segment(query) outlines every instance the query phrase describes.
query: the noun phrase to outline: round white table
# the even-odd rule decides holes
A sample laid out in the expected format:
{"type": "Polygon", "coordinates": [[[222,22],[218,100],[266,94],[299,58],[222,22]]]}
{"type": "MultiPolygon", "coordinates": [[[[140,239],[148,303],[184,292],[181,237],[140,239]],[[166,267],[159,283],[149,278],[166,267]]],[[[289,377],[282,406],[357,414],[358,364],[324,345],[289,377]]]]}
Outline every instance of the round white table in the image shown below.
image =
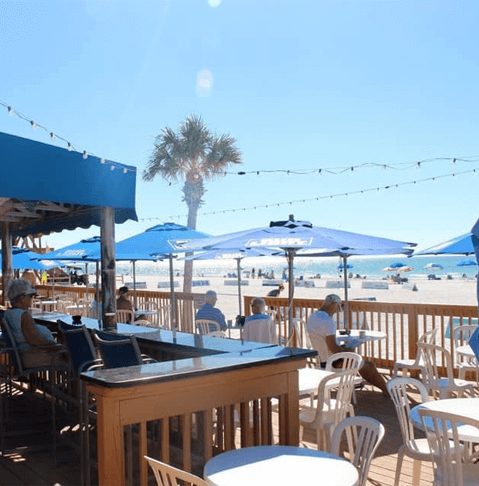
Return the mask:
{"type": "Polygon", "coordinates": [[[456,351],[458,354],[467,358],[474,358],[476,357],[474,352],[468,343],[464,345],[456,347],[456,351]]]}
{"type": "MultiPolygon", "coordinates": [[[[472,419],[479,420],[479,398],[454,398],[452,399],[445,399],[432,401],[421,404],[412,409],[410,417],[415,426],[422,430],[424,429],[420,418],[418,412],[419,409],[423,409],[434,410],[453,414],[472,419]]],[[[462,441],[479,443],[479,431],[474,427],[466,425],[458,427],[459,435],[462,441]]]]}
{"type": "Polygon", "coordinates": [[[346,346],[351,345],[355,347],[367,342],[384,340],[388,336],[384,332],[373,330],[358,330],[352,329],[349,334],[341,334],[340,329],[336,333],[336,341],[339,343],[343,342],[346,346]]]}
{"type": "Polygon", "coordinates": [[[360,483],[357,469],[351,464],[345,460],[327,452],[290,446],[258,446],[233,450],[220,454],[208,461],[204,470],[204,479],[211,486],[253,486],[260,485],[289,486],[293,485],[322,484],[330,486],[356,486],[360,483]]]}

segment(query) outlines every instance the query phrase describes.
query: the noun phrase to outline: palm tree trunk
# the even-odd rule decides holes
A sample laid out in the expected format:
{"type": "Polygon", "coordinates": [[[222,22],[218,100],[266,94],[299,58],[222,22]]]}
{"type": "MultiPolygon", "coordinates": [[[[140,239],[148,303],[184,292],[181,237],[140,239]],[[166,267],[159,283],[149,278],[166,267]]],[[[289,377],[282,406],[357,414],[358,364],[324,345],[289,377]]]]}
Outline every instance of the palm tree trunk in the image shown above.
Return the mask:
{"type": "MultiPolygon", "coordinates": [[[[193,266],[193,260],[186,260],[184,267],[184,278],[183,293],[191,293],[192,286],[193,266]]],[[[197,220],[197,216],[199,205],[194,203],[190,203],[192,204],[188,204],[188,214],[187,227],[192,229],[196,229],[197,220]]],[[[192,253],[186,253],[186,257],[192,255],[192,253]]]]}

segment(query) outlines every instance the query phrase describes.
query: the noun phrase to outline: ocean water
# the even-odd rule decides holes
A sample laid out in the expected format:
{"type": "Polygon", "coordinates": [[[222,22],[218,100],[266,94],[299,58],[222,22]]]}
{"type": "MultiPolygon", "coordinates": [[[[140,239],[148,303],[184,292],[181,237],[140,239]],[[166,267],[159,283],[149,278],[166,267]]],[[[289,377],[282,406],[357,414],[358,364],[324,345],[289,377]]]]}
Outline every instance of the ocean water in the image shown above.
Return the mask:
{"type": "MultiPolygon", "coordinates": [[[[400,255],[396,256],[365,257],[357,256],[348,258],[348,263],[353,267],[348,269],[348,273],[377,278],[381,278],[389,274],[382,269],[389,266],[394,262],[402,262],[414,269],[410,272],[403,275],[408,277],[425,278],[430,274],[444,278],[448,275],[458,278],[464,274],[468,277],[475,277],[479,271],[477,265],[469,266],[457,266],[461,260],[475,260],[474,255],[464,256],[419,256],[410,258],[400,255]],[[423,269],[430,262],[442,265],[444,269],[423,269]]],[[[319,274],[323,277],[337,277],[342,275],[337,267],[340,263],[339,257],[313,258],[296,257],[294,263],[294,277],[304,276],[305,278],[319,274]]],[[[243,271],[250,271],[253,267],[257,273],[260,268],[264,272],[274,272],[275,278],[280,278],[283,271],[288,266],[285,257],[256,257],[243,259],[240,264],[243,271]]],[[[194,261],[194,275],[199,276],[220,276],[236,272],[236,260],[222,260],[200,261],[194,261]]],[[[167,276],[169,272],[168,262],[136,262],[136,276],[149,275],[167,276]]],[[[129,276],[132,272],[132,265],[128,263],[117,262],[117,272],[129,276]]],[[[184,261],[177,259],[174,264],[175,273],[183,274],[184,261]]]]}

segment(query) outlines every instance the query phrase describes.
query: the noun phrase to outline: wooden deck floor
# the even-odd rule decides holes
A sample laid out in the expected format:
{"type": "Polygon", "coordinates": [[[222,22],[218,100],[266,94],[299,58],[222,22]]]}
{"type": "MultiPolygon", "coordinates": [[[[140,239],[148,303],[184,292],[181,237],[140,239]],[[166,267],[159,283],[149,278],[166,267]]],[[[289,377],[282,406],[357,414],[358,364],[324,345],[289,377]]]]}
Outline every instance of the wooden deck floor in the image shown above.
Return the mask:
{"type": "MultiPolygon", "coordinates": [[[[53,457],[52,450],[48,448],[44,450],[32,450],[28,448],[21,448],[14,453],[0,455],[0,486],[75,486],[80,485],[80,472],[79,457],[73,449],[66,447],[58,451],[58,460],[56,465],[53,457]]],[[[386,429],[386,435],[372,464],[369,477],[368,485],[377,486],[393,486],[397,459],[397,451],[401,443],[401,436],[398,422],[392,402],[377,392],[369,390],[357,391],[356,415],[366,415],[376,418],[382,422],[386,429]]],[[[25,444],[50,446],[51,441],[49,435],[49,405],[46,401],[41,402],[37,400],[24,409],[16,409],[15,417],[18,417],[13,427],[20,427],[31,418],[32,413],[39,417],[37,428],[38,434],[29,436],[25,444]]],[[[412,485],[412,461],[406,458],[403,467],[400,485],[412,485]]],[[[421,475],[421,486],[432,486],[432,469],[430,464],[423,463],[421,475]]],[[[306,446],[313,448],[314,444],[305,442],[306,446]]],[[[310,483],[315,484],[314,480],[310,483]]]]}

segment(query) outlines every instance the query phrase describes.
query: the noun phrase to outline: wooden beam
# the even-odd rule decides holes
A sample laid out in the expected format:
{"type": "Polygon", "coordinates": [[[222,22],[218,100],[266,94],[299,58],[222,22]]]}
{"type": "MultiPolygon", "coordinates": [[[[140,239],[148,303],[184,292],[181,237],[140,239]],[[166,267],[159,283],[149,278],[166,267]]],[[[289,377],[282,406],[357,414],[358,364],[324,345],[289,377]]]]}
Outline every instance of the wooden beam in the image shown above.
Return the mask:
{"type": "Polygon", "coordinates": [[[5,307],[7,299],[6,295],[9,283],[13,276],[12,253],[12,243],[11,228],[9,223],[3,223],[2,226],[2,290],[3,288],[2,297],[2,303],[5,307]]]}
{"type": "Polygon", "coordinates": [[[101,271],[102,293],[102,311],[103,329],[116,328],[116,258],[115,235],[115,228],[114,209],[110,207],[101,207],[101,271]]]}

